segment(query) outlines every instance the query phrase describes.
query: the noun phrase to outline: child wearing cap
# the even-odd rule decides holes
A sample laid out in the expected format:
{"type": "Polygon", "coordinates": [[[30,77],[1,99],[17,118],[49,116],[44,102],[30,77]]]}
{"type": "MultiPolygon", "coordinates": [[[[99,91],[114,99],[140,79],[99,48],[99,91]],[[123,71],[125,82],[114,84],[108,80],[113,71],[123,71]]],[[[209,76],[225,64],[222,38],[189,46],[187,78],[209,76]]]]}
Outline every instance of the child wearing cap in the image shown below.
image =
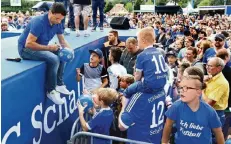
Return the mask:
{"type": "Polygon", "coordinates": [[[84,63],[79,70],[79,68],[76,68],[77,74],[76,78],[78,82],[79,81],[81,80],[82,76],[84,76],[83,83],[84,81],[84,89],[86,89],[88,91],[92,91],[98,88],[102,88],[107,86],[108,84],[108,75],[106,69],[102,66],[104,65],[99,64],[101,61],[103,57],[103,54],[101,50],[100,49],[96,49],[94,50],[89,50],[90,54],[90,63],[84,63]]]}
{"type": "Polygon", "coordinates": [[[166,54],[167,60],[168,65],[172,70],[175,78],[177,75],[177,68],[178,64],[177,61],[177,57],[176,52],[172,51],[170,51],[166,54]]]}
{"type": "Polygon", "coordinates": [[[162,144],[168,144],[170,135],[174,122],[176,124],[177,130],[175,140],[175,144],[197,144],[195,143],[202,144],[208,144],[212,143],[212,138],[211,129],[216,136],[216,140],[218,144],[224,144],[224,139],[221,127],[221,123],[217,114],[215,110],[209,105],[202,100],[200,98],[202,94],[202,89],[204,89],[205,85],[203,82],[204,75],[202,71],[198,68],[193,66],[186,69],[183,75],[183,79],[180,83],[180,94],[181,100],[176,102],[169,108],[165,114],[167,118],[164,129],[162,139],[162,144]]]}
{"type": "MultiPolygon", "coordinates": [[[[82,127],[83,131],[91,131],[92,133],[96,133],[105,135],[109,135],[109,130],[112,123],[113,117],[113,112],[109,106],[118,96],[118,94],[115,89],[109,88],[99,88],[93,96],[93,102],[95,106],[100,107],[100,110],[97,112],[95,112],[91,120],[87,122],[86,121],[84,118],[84,107],[80,103],[80,101],[77,102],[78,109],[80,122],[82,127]]],[[[97,138],[93,138],[93,143],[96,144],[108,144],[109,142],[108,140],[97,138]]]]}

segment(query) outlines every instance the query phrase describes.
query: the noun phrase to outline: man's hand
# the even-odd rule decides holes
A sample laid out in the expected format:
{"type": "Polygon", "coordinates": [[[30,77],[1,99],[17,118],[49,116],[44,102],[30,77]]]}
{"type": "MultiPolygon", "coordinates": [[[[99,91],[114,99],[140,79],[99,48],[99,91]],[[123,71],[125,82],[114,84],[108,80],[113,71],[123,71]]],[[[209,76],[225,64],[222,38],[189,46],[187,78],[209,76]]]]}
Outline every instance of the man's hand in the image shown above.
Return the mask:
{"type": "Polygon", "coordinates": [[[54,45],[48,45],[49,52],[50,51],[57,51],[60,47],[60,45],[56,44],[52,44],[54,45]]]}
{"type": "Polygon", "coordinates": [[[84,107],[82,106],[79,100],[77,102],[78,112],[79,110],[79,115],[83,115],[84,114],[84,110],[87,106],[87,105],[84,107]]]}

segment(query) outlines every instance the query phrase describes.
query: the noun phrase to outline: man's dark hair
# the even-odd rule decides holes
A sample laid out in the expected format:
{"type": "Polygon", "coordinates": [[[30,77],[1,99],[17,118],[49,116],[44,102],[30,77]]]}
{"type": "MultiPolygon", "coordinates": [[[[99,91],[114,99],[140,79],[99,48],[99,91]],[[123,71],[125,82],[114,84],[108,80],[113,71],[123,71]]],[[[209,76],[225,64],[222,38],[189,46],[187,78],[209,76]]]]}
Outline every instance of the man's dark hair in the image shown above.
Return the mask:
{"type": "Polygon", "coordinates": [[[56,14],[54,13],[58,14],[57,13],[60,14],[64,16],[66,16],[67,12],[63,4],[64,3],[56,2],[52,5],[51,9],[50,9],[53,14],[56,14]]]}
{"type": "Polygon", "coordinates": [[[114,30],[112,30],[108,32],[111,33],[116,37],[118,38],[118,31],[114,30]]]}
{"type": "Polygon", "coordinates": [[[199,31],[199,34],[203,34],[206,38],[207,35],[205,31],[199,31]]]}
{"type": "Polygon", "coordinates": [[[122,55],[122,50],[118,47],[111,47],[110,51],[112,58],[113,56],[113,61],[115,62],[119,62],[120,61],[121,53],[122,55]]]}

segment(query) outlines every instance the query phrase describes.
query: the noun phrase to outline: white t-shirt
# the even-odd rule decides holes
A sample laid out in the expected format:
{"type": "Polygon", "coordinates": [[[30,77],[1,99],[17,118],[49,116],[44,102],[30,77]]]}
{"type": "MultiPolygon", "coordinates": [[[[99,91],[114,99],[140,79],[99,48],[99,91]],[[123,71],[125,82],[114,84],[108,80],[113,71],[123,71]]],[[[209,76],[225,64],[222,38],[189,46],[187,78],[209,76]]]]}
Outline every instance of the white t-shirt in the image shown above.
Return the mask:
{"type": "Polygon", "coordinates": [[[110,88],[117,89],[118,87],[118,76],[122,76],[127,74],[127,72],[126,68],[118,63],[115,63],[113,64],[109,67],[108,67],[107,71],[109,76],[110,86],[110,88]]]}

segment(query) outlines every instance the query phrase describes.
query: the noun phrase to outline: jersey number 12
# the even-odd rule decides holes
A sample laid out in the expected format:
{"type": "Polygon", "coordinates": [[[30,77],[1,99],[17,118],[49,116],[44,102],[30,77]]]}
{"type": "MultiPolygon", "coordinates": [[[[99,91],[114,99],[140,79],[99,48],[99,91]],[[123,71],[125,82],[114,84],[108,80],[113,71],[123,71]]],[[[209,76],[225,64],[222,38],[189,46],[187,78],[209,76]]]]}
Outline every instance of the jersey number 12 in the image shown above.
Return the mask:
{"type": "Polygon", "coordinates": [[[152,125],[150,125],[150,128],[154,128],[162,124],[164,120],[163,111],[164,113],[164,102],[163,101],[159,101],[156,107],[156,104],[153,105],[152,113],[153,113],[152,121],[152,125]],[[155,112],[160,111],[159,115],[157,115],[157,113],[155,112]],[[158,119],[155,118],[158,117],[158,119]]]}

